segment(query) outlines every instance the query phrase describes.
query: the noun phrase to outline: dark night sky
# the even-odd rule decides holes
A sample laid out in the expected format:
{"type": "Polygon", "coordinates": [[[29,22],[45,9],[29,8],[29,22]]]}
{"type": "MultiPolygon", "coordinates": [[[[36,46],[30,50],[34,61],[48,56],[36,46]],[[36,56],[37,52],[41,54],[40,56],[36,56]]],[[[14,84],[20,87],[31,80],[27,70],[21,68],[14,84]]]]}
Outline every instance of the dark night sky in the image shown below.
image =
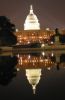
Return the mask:
{"type": "Polygon", "coordinates": [[[34,8],[34,13],[37,15],[41,25],[41,28],[49,27],[52,28],[57,28],[55,27],[61,28],[65,28],[65,0],[0,0],[0,15],[5,15],[9,17],[7,18],[10,18],[13,23],[16,24],[17,27],[21,29],[23,29],[23,26],[25,19],[29,12],[29,8],[30,4],[32,4],[34,8]]]}

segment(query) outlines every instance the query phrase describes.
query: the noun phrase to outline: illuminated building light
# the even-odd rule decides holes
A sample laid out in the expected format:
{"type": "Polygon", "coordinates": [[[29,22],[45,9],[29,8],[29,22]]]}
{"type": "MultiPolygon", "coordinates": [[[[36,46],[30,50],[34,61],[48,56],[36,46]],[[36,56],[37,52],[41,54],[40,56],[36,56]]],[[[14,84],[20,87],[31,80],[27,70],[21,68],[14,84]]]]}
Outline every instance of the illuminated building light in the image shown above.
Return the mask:
{"type": "Polygon", "coordinates": [[[40,62],[43,62],[43,59],[41,59],[40,62]]]}
{"type": "Polygon", "coordinates": [[[51,44],[53,44],[53,41],[51,41],[51,44]]]}
{"type": "Polygon", "coordinates": [[[21,69],[17,68],[17,72],[21,71],[19,70],[21,69]]]}
{"type": "Polygon", "coordinates": [[[46,28],[47,31],[51,30],[49,29],[51,28],[46,28]]]}
{"type": "Polygon", "coordinates": [[[21,43],[23,41],[20,40],[19,42],[21,43]]]}
{"type": "Polygon", "coordinates": [[[16,29],[16,33],[17,32],[20,30],[16,29]]]}
{"type": "Polygon", "coordinates": [[[20,57],[18,53],[17,57],[19,58],[20,57]]]}
{"type": "Polygon", "coordinates": [[[29,44],[30,42],[31,41],[26,42],[29,44]]]}
{"type": "Polygon", "coordinates": [[[44,47],[45,45],[46,44],[41,44],[41,47],[44,47]]]}
{"type": "Polygon", "coordinates": [[[51,68],[49,67],[46,68],[49,70],[51,70],[51,68]]]}
{"type": "Polygon", "coordinates": [[[42,52],[42,55],[45,56],[45,52],[42,52]]]}
{"type": "Polygon", "coordinates": [[[49,59],[45,59],[45,62],[49,61],[47,60],[49,59]]]}
{"type": "Polygon", "coordinates": [[[51,53],[52,58],[54,55],[54,53],[51,53]]]}
{"type": "Polygon", "coordinates": [[[32,56],[28,55],[28,59],[32,58],[30,57],[32,56]]]}

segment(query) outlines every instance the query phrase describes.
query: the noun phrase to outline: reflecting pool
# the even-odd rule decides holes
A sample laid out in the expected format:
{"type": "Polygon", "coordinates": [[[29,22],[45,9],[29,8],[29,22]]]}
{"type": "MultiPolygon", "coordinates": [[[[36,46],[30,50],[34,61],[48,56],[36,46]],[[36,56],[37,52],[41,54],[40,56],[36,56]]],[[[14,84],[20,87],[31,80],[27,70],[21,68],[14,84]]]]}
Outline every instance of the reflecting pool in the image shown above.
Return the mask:
{"type": "Polygon", "coordinates": [[[16,53],[14,52],[9,55],[1,54],[0,57],[0,96],[2,99],[3,100],[6,98],[8,100],[14,100],[12,99],[21,100],[23,97],[24,99],[27,98],[27,99],[30,98],[37,99],[39,97],[43,97],[41,98],[46,100],[49,99],[53,100],[53,98],[56,99],[60,99],[61,97],[61,100],[64,98],[65,98],[65,51],[61,50],[62,51],[58,50],[60,51],[48,51],[36,53],[37,52],[33,53],[34,52],[28,53],[24,53],[26,54],[19,52],[21,53],[16,53]]]}

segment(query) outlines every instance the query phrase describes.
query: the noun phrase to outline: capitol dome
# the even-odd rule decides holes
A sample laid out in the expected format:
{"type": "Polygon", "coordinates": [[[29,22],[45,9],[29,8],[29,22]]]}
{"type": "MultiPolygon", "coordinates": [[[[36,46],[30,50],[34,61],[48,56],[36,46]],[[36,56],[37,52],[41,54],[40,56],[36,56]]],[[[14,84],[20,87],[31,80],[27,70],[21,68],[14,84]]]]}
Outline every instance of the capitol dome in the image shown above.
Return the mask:
{"type": "Polygon", "coordinates": [[[24,30],[40,30],[40,24],[39,24],[37,16],[34,14],[32,4],[30,7],[30,12],[26,18],[24,25],[24,30]]]}

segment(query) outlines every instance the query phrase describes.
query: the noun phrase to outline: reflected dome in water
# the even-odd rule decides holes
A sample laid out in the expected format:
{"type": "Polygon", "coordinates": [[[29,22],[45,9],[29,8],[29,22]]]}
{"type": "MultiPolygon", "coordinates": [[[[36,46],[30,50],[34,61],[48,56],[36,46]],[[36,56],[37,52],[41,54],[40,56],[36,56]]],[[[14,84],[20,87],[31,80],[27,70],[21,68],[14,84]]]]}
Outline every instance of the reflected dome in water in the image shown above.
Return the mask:
{"type": "Polygon", "coordinates": [[[29,82],[32,86],[33,92],[35,94],[37,84],[39,83],[41,76],[41,69],[26,69],[26,75],[29,82]]]}

